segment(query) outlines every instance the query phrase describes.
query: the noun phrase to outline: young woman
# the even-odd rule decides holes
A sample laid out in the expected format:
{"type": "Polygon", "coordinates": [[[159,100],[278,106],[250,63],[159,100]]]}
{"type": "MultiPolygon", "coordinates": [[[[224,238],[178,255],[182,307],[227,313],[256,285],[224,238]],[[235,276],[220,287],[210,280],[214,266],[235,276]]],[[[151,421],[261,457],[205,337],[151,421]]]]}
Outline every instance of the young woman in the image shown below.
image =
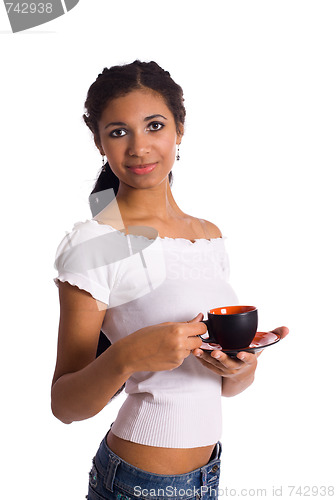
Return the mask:
{"type": "MultiPolygon", "coordinates": [[[[158,64],[135,61],[131,64],[104,69],[90,88],[87,95],[85,121],[93,133],[95,143],[101,155],[107,158],[90,199],[94,219],[78,224],[59,246],[56,262],[60,300],[60,319],[57,361],[52,386],[52,411],[57,418],[66,423],[90,418],[99,412],[125,384],[128,396],[94,458],[90,478],[88,499],[159,498],[215,498],[218,487],[221,444],[221,396],[234,396],[252,384],[257,364],[257,355],[241,351],[234,360],[218,350],[204,353],[200,336],[206,333],[202,313],[213,307],[237,303],[237,298],[228,282],[228,262],[220,230],[212,223],[187,215],[177,205],[170,190],[171,172],[182,139],[185,115],[182,90],[158,64]],[[101,330],[112,343],[100,356],[95,357],[101,330]]],[[[280,334],[285,335],[288,329],[280,328],[280,334]]]]}

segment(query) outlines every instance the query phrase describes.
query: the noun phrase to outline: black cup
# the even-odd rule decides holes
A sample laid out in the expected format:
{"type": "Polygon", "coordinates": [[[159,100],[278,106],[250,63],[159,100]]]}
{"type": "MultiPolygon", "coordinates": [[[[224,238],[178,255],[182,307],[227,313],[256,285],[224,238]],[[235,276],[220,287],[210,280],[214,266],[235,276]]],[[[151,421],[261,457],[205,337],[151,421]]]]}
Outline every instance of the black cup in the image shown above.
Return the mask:
{"type": "Polygon", "coordinates": [[[208,312],[208,319],[201,321],[207,325],[209,338],[205,339],[201,338],[205,343],[212,343],[219,344],[223,350],[240,349],[247,348],[252,341],[257,331],[258,317],[257,308],[253,306],[225,306],[212,309],[208,312]]]}

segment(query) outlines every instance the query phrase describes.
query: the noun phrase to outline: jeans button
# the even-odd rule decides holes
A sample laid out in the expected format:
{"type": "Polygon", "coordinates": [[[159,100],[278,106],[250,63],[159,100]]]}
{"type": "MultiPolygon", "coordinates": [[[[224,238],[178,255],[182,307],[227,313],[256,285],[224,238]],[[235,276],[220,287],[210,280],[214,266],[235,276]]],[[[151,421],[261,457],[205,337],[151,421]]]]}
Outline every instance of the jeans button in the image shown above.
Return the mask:
{"type": "Polygon", "coordinates": [[[219,467],[218,465],[214,465],[211,470],[211,472],[218,472],[216,471],[220,468],[219,467]]]}

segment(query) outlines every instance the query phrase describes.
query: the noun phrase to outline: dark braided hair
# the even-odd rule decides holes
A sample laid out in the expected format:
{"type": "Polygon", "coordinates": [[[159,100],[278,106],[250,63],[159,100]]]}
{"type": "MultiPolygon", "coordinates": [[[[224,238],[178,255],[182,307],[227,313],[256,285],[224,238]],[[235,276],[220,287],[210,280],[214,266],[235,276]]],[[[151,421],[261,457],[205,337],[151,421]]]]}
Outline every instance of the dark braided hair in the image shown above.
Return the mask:
{"type": "MultiPolygon", "coordinates": [[[[86,113],[82,116],[85,122],[92,132],[97,142],[100,143],[98,123],[106,106],[111,99],[123,96],[136,89],[151,89],[161,95],[174,117],[177,133],[182,133],[181,126],[184,126],[186,111],[184,106],[183,89],[173,81],[169,72],[164,70],[156,62],[142,62],[137,60],[132,63],[104,69],[98,76],[95,82],[90,86],[85,103],[86,113]]],[[[106,162],[101,169],[89,199],[91,211],[93,216],[97,215],[113,198],[117,193],[119,185],[119,180],[106,162]]],[[[172,182],[172,171],[169,175],[170,185],[172,182]]]]}

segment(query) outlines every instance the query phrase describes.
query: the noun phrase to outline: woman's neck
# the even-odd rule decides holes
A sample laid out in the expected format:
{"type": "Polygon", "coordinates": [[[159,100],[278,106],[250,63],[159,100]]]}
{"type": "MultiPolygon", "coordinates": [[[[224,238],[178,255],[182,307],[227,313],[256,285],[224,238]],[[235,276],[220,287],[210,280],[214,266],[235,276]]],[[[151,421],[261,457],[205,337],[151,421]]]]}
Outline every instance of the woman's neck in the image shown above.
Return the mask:
{"type": "Polygon", "coordinates": [[[126,220],[144,220],[156,218],[165,221],[185,215],[178,206],[172,194],[168,179],[165,183],[152,189],[136,189],[121,185],[119,188],[116,199],[122,218],[126,220]]]}

